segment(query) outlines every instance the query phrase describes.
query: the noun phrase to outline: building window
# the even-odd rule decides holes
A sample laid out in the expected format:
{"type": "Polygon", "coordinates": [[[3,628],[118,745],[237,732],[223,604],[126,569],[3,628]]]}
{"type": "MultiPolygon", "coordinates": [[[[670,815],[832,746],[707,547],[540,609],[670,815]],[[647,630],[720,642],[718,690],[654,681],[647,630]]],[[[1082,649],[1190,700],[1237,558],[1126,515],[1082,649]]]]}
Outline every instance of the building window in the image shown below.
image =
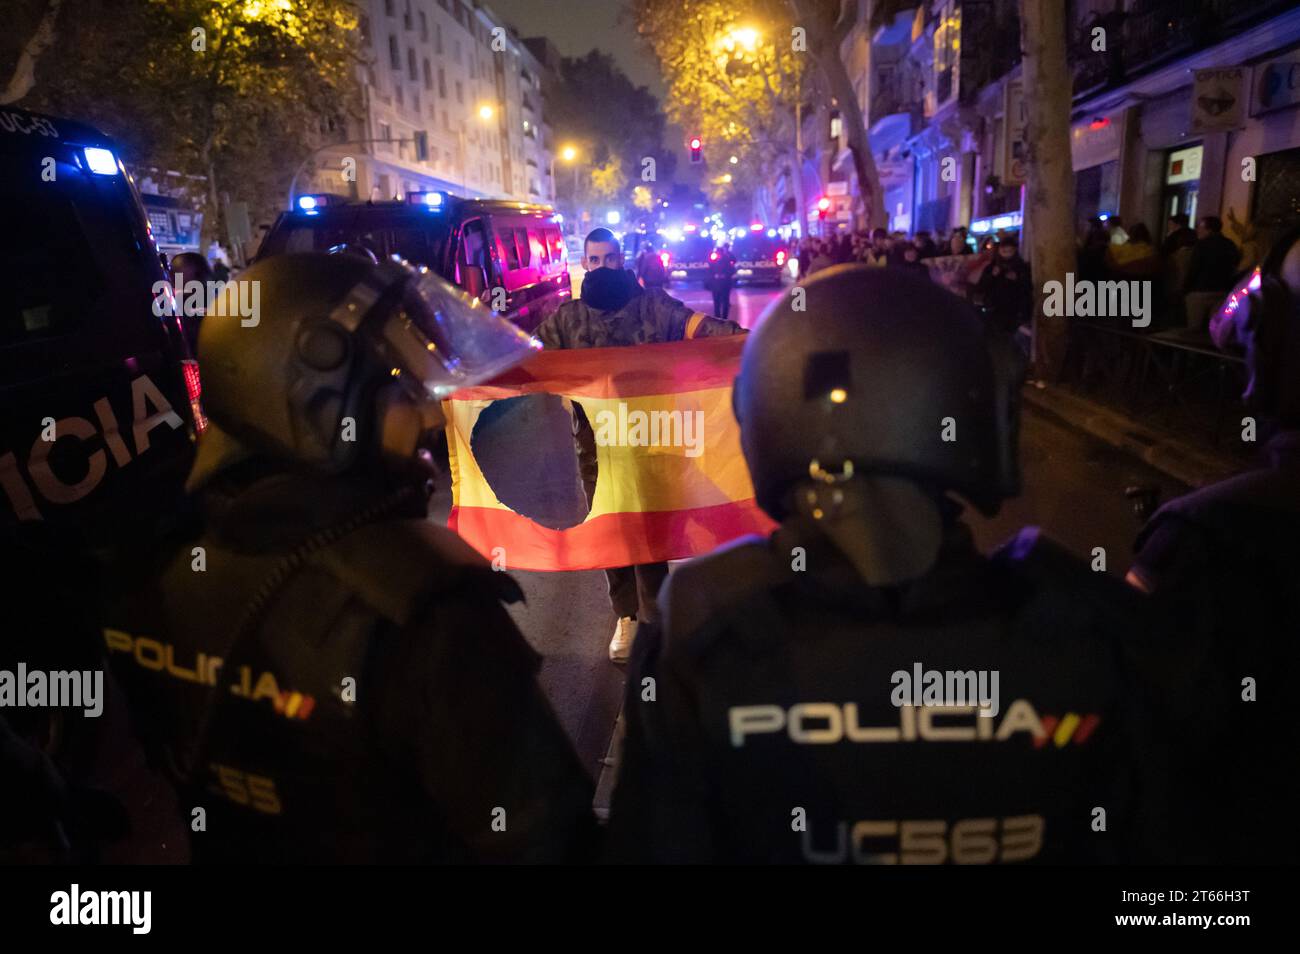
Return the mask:
{"type": "Polygon", "coordinates": [[[430,62],[427,58],[423,60],[423,73],[424,87],[427,91],[432,89],[432,72],[430,62]]]}
{"type": "Polygon", "coordinates": [[[397,39],[395,35],[389,35],[389,41],[390,63],[391,68],[397,70],[401,70],[401,59],[397,39]]]}
{"type": "Polygon", "coordinates": [[[435,24],[435,53],[439,56],[443,55],[443,41],[442,24],[435,24]]]}
{"type": "Polygon", "coordinates": [[[427,42],[428,38],[428,26],[427,17],[424,11],[419,11],[420,33],[421,41],[427,42]]]}
{"type": "Polygon", "coordinates": [[[462,62],[462,52],[460,40],[456,40],[454,44],[454,54],[453,58],[455,63],[459,66],[462,62]]]}
{"type": "MultiPolygon", "coordinates": [[[[390,140],[392,135],[391,130],[391,126],[387,123],[382,122],[378,124],[378,134],[377,138],[381,140],[390,140]]],[[[386,146],[381,146],[381,148],[389,148],[386,146]]]]}
{"type": "Polygon", "coordinates": [[[369,24],[368,16],[362,15],[359,18],[359,31],[363,41],[368,43],[370,39],[369,24]]]}
{"type": "Polygon", "coordinates": [[[390,17],[395,16],[395,11],[394,0],[385,0],[385,14],[390,17]]]}
{"type": "Polygon", "coordinates": [[[412,81],[416,81],[418,77],[416,61],[416,57],[413,49],[408,48],[407,64],[408,72],[408,78],[412,81]]]}
{"type": "Polygon", "coordinates": [[[464,103],[463,90],[463,86],[462,82],[458,80],[455,84],[456,92],[456,96],[458,103],[462,104],[464,103]]]}
{"type": "Polygon", "coordinates": [[[438,81],[438,87],[439,97],[445,99],[447,94],[444,68],[440,66],[437,71],[438,81]]]}
{"type": "Polygon", "coordinates": [[[396,101],[400,105],[404,105],[404,86],[399,82],[395,84],[396,101]]]}
{"type": "Polygon", "coordinates": [[[413,27],[412,13],[410,5],[410,0],[406,0],[405,9],[403,17],[404,29],[410,31],[413,27]]]}

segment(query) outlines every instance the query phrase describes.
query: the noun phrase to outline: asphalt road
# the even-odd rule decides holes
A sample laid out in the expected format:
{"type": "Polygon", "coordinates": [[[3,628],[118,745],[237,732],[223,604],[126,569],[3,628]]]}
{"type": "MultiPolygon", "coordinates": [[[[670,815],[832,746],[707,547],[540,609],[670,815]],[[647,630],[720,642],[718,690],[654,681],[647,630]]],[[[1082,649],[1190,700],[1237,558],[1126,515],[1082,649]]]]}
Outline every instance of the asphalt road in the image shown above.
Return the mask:
{"type": "MultiPolygon", "coordinates": [[[[1108,572],[1123,576],[1139,524],[1124,493],[1133,484],[1160,486],[1165,500],[1187,489],[1141,462],[1036,411],[1026,409],[1021,444],[1025,491],[1019,499],[1007,503],[998,516],[987,520],[972,511],[968,517],[981,550],[990,551],[1026,524],[1036,524],[1082,558],[1090,559],[1094,546],[1106,548],[1108,572]]],[[[615,726],[621,699],[623,672],[608,661],[606,648],[614,626],[601,571],[551,573],[514,572],[526,594],[527,603],[511,609],[513,617],[532,646],[545,658],[539,678],[558,716],[594,777],[598,775],[615,726]]],[[[561,502],[552,511],[537,517],[558,527],[582,517],[569,511],[584,504],[576,484],[576,470],[565,470],[571,445],[566,413],[556,400],[548,406],[518,404],[501,412],[512,418],[513,438],[484,446],[479,460],[501,496],[519,494],[520,484],[547,472],[548,496],[561,502]]],[[[733,318],[751,329],[765,306],[779,291],[771,289],[738,289],[733,300],[733,318]]],[[[669,291],[692,306],[711,311],[709,292],[696,288],[669,291]]],[[[449,488],[443,485],[435,496],[434,519],[444,520],[449,506],[449,488]]]]}

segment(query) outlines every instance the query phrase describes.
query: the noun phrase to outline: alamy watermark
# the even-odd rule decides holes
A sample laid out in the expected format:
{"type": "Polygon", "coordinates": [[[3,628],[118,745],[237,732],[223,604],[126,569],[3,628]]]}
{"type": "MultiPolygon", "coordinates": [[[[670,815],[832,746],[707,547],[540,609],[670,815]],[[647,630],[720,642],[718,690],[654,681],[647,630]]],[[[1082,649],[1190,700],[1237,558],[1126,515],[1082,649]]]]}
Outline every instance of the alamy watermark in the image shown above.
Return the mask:
{"type": "Polygon", "coordinates": [[[1150,325],[1153,306],[1152,282],[1148,280],[1128,280],[1106,281],[1076,280],[1073,272],[1067,272],[1064,283],[1055,280],[1044,283],[1043,313],[1045,317],[1111,317],[1130,318],[1133,327],[1144,328],[1150,325]]]}
{"type": "Polygon", "coordinates": [[[979,716],[987,718],[995,717],[1000,710],[999,699],[999,670],[977,670],[956,671],[925,670],[921,662],[915,662],[911,670],[897,670],[890,677],[895,689],[891,694],[891,703],[897,707],[977,707],[979,716]]]}
{"type": "Polygon", "coordinates": [[[595,414],[595,440],[599,446],[631,446],[635,447],[666,446],[685,448],[685,457],[698,458],[703,452],[704,411],[700,410],[689,411],[677,410],[630,410],[625,402],[619,402],[617,410],[601,410],[595,414]]]}
{"type": "Polygon", "coordinates": [[[82,708],[86,717],[98,718],[103,712],[103,670],[69,671],[53,671],[29,670],[26,664],[19,662],[16,671],[0,670],[0,708],[6,707],[21,708],[25,707],[82,708]]]}
{"type": "Polygon", "coordinates": [[[222,296],[227,298],[225,313],[226,317],[240,317],[242,327],[256,327],[260,322],[260,280],[207,281],[187,280],[181,271],[174,275],[174,282],[158,281],[152,286],[154,317],[172,316],[203,317],[222,296]]]}
{"type": "Polygon", "coordinates": [[[115,925],[130,926],[134,934],[148,934],[151,930],[151,890],[114,891],[82,890],[79,884],[73,883],[68,891],[56,891],[51,894],[50,924],[58,926],[90,925],[94,926],[115,925]]]}

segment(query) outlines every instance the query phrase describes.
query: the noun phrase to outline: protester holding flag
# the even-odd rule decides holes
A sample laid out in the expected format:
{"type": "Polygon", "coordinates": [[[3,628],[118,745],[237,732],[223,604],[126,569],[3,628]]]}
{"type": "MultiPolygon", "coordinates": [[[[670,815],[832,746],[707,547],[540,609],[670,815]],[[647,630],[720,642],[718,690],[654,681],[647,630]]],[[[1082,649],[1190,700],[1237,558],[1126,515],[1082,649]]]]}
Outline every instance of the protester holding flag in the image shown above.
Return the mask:
{"type": "MultiPolygon", "coordinates": [[[[698,313],[660,290],[642,289],[633,273],[623,268],[622,250],[613,232],[599,227],[585,236],[583,260],[585,275],[580,298],[565,303],[536,329],[536,335],[548,349],[617,347],[741,333],[740,325],[698,313]]],[[[655,597],[668,572],[666,563],[654,563],[606,570],[612,607],[618,619],[610,648],[611,661],[625,663],[639,622],[656,619],[655,597]]],[[[595,435],[580,408],[575,403],[575,432],[582,476],[589,504],[594,497],[596,474],[595,435]]]]}

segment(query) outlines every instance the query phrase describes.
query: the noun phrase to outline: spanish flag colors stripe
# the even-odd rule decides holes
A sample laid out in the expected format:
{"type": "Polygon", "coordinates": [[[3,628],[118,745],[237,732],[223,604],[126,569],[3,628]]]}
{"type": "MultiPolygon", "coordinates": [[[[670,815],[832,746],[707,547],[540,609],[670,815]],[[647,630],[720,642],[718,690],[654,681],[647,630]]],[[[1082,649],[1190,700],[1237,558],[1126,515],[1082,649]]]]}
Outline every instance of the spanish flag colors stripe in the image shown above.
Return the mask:
{"type": "Polygon", "coordinates": [[[453,506],[449,525],[487,557],[503,551],[507,568],[530,570],[595,569],[682,558],[704,553],[737,536],[770,530],[774,524],[758,510],[739,444],[739,431],[731,410],[731,388],[744,339],[739,336],[620,348],[547,352],[487,385],[456,393],[447,403],[449,449],[453,480],[453,506]],[[582,524],[561,530],[544,527],[502,505],[474,459],[469,440],[479,416],[490,400],[540,392],[560,394],[581,405],[595,433],[599,474],[590,513],[582,524]]]}

